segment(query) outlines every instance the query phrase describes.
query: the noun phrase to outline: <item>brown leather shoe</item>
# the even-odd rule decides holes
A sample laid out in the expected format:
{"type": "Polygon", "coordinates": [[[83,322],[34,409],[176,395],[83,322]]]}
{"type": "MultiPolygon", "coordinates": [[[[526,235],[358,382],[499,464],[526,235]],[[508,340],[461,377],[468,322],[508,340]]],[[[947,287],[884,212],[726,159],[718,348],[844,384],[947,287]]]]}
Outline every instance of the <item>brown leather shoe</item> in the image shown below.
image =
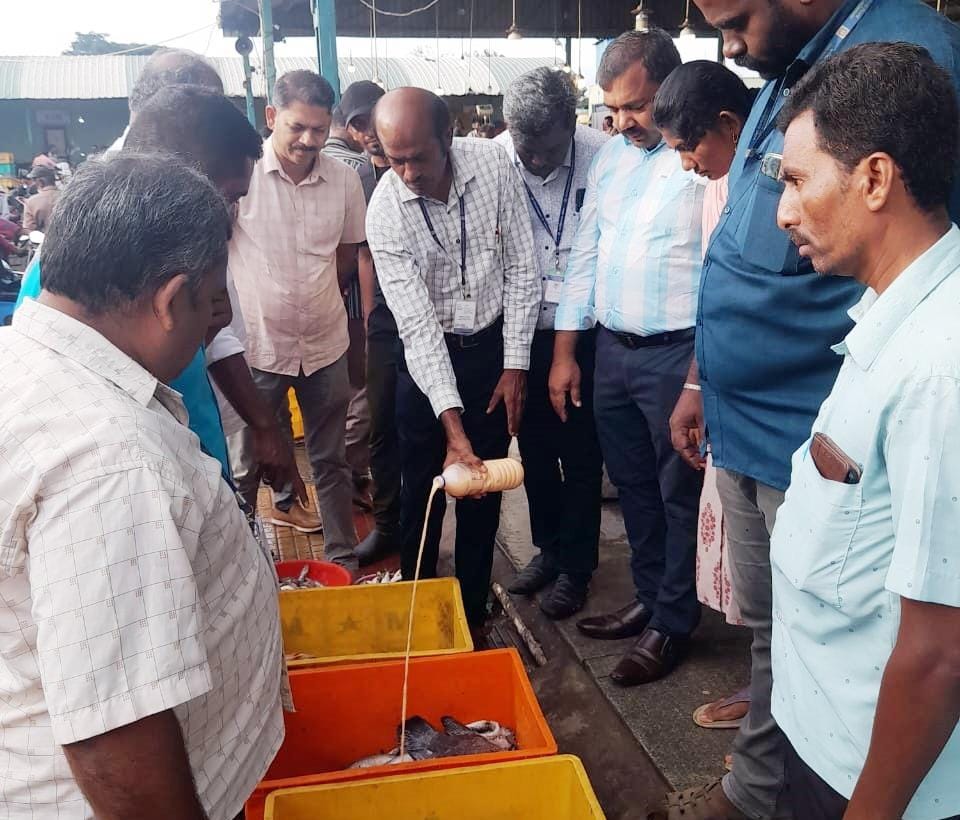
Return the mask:
{"type": "Polygon", "coordinates": [[[646,627],[653,613],[638,601],[634,601],[611,614],[585,618],[577,622],[577,628],[585,635],[591,638],[605,640],[615,640],[640,635],[646,627]]]}
{"type": "Polygon", "coordinates": [[[688,645],[686,637],[672,636],[647,627],[629,652],[611,673],[611,680],[621,686],[633,686],[648,683],[664,677],[674,668],[684,655],[688,645]]]}
{"type": "Polygon", "coordinates": [[[307,534],[322,531],[322,522],[316,512],[304,508],[300,503],[295,501],[287,512],[276,507],[272,508],[268,517],[269,523],[279,527],[289,527],[299,532],[307,534]]]}

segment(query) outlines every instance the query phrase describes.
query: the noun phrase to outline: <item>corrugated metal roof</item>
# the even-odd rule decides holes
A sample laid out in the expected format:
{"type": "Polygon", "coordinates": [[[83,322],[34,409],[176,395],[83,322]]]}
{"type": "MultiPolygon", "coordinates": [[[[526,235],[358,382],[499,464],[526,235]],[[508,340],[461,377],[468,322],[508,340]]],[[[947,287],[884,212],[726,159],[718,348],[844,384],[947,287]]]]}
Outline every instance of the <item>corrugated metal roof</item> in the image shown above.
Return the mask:
{"type": "MultiPolygon", "coordinates": [[[[148,57],[135,55],[106,56],[13,57],[0,57],[0,99],[97,99],[126,98],[148,57]]],[[[537,67],[554,64],[550,59],[493,57],[489,59],[475,55],[472,59],[442,56],[440,60],[439,85],[444,95],[457,96],[471,93],[500,95],[517,76],[537,67]]],[[[388,89],[408,85],[435,91],[438,87],[437,61],[431,58],[408,56],[373,59],[369,58],[341,58],[339,66],[341,88],[361,79],[378,80],[388,89]]],[[[226,93],[234,97],[244,97],[242,59],[238,58],[210,58],[223,79],[226,93]]],[[[281,57],[276,60],[277,75],[296,69],[317,70],[316,60],[308,57],[281,57]]],[[[264,74],[258,70],[253,75],[254,95],[264,97],[264,74]]]]}

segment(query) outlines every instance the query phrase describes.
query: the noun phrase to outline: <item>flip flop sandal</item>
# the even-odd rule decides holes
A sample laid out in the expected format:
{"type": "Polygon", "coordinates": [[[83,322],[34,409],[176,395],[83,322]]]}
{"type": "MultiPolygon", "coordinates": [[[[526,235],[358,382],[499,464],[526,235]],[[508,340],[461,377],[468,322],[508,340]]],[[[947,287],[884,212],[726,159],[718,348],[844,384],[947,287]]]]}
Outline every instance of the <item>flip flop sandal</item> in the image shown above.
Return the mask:
{"type": "Polygon", "coordinates": [[[732,754],[726,754],[723,759],[723,763],[725,770],[729,772],[733,770],[733,758],[732,754]]]}
{"type": "Polygon", "coordinates": [[[729,802],[723,793],[720,779],[716,779],[704,786],[669,794],[662,809],[648,815],[648,820],[748,820],[747,816],[735,808],[729,807],[729,802]]]}
{"type": "Polygon", "coordinates": [[[741,703],[745,703],[749,705],[750,701],[749,687],[745,687],[737,692],[723,699],[699,706],[693,713],[693,721],[702,728],[709,729],[737,729],[741,726],[743,718],[714,721],[705,720],[704,716],[707,710],[721,708],[741,703]]]}

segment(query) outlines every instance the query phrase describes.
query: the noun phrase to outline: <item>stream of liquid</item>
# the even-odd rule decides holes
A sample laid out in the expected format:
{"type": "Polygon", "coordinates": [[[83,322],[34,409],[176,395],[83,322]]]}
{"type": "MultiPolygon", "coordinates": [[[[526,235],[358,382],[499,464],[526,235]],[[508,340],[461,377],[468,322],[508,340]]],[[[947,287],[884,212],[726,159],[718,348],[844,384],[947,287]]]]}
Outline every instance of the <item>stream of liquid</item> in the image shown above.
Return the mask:
{"type": "Polygon", "coordinates": [[[436,494],[443,486],[443,479],[437,476],[434,480],[427,502],[426,513],[417,558],[411,594],[406,644],[404,660],[400,731],[400,760],[402,760],[405,753],[405,724],[407,719],[409,666],[412,643],[412,635],[416,597],[427,533],[433,501],[436,494]]]}

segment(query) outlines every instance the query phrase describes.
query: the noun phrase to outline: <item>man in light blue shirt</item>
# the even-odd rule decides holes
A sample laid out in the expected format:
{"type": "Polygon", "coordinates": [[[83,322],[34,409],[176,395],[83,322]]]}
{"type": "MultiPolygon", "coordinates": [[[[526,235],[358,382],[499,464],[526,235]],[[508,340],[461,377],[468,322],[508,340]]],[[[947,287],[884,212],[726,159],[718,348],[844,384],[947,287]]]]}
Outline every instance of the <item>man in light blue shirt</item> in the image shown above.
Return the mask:
{"type": "Polygon", "coordinates": [[[855,47],[819,65],[795,87],[779,121],[785,132],[778,222],[817,271],[852,277],[868,288],[850,314],[856,325],[833,350],[844,359],[837,380],[815,420],[810,438],[793,455],[791,480],[772,535],[773,613],[773,715],[790,743],[787,766],[795,817],[804,820],[935,820],[960,814],[960,583],[960,465],[960,335],[956,314],[960,298],[960,230],[950,222],[947,205],[956,170],[959,110],[950,76],[919,45],[871,43],[855,47]]]}
{"type": "Polygon", "coordinates": [[[611,479],[618,488],[631,550],[636,599],[614,613],[580,621],[577,627],[590,637],[608,640],[640,635],[636,644],[610,676],[619,685],[634,685],[656,680],[669,672],[681,658],[701,613],[695,590],[696,526],[702,477],[672,450],[668,426],[669,415],[682,389],[694,342],[694,328],[701,259],[701,225],[704,181],[683,169],[679,156],[665,145],[652,119],[653,100],[660,83],[682,62],[670,36],[661,30],[625,33],[607,47],[597,77],[622,137],[610,140],[599,152],[590,171],[579,226],[566,271],[555,321],[557,333],[549,387],[555,410],[565,420],[569,407],[580,407],[581,373],[576,361],[578,338],[598,324],[594,408],[598,437],[611,479]]]}

